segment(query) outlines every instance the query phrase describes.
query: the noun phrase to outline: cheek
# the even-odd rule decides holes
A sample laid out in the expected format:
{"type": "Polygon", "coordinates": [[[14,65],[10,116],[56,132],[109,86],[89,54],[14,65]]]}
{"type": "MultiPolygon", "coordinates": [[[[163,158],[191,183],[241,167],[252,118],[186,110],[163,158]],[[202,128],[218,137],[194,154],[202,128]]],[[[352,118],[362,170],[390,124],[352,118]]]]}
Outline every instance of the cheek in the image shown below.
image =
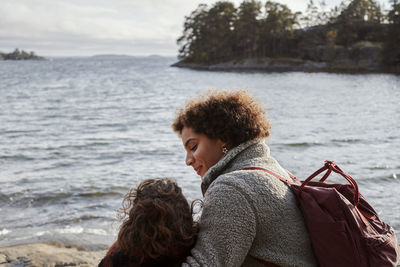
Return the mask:
{"type": "Polygon", "coordinates": [[[202,148],[200,146],[197,150],[192,153],[192,155],[195,159],[197,161],[201,161],[201,162],[205,160],[206,158],[207,160],[206,154],[202,148]]]}
{"type": "Polygon", "coordinates": [[[207,169],[211,167],[217,163],[222,157],[223,155],[222,153],[215,144],[201,144],[203,145],[199,145],[198,149],[193,153],[193,156],[197,162],[198,163],[204,165],[207,169]]]}
{"type": "Polygon", "coordinates": [[[222,152],[219,151],[214,149],[210,154],[207,161],[208,161],[208,163],[209,167],[210,167],[216,164],[222,157],[222,152]]]}
{"type": "Polygon", "coordinates": [[[193,156],[197,162],[198,163],[204,165],[209,168],[213,160],[214,162],[213,156],[210,152],[210,147],[204,146],[199,146],[197,150],[193,153],[193,156]]]}

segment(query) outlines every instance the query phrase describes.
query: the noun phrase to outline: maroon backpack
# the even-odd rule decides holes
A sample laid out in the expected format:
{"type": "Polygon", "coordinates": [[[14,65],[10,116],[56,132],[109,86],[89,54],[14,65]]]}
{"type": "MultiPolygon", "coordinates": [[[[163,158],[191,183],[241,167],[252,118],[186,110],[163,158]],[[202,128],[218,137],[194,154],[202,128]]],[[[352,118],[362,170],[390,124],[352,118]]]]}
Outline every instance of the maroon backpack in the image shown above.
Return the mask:
{"type": "Polygon", "coordinates": [[[395,266],[399,259],[400,251],[398,242],[393,228],[380,220],[376,212],[359,192],[356,181],[349,175],[344,173],[333,161],[325,161],[325,165],[310,176],[304,181],[299,180],[289,173],[294,182],[292,182],[268,170],[257,168],[245,168],[249,170],[262,170],[276,177],[288,185],[296,195],[298,205],[302,212],[311,238],[315,254],[321,267],[331,266],[336,267],[362,267],[374,267],[395,266]],[[342,175],[350,184],[336,184],[324,183],[332,171],[342,175]],[[310,181],[324,170],[328,170],[318,182],[310,181]]]}

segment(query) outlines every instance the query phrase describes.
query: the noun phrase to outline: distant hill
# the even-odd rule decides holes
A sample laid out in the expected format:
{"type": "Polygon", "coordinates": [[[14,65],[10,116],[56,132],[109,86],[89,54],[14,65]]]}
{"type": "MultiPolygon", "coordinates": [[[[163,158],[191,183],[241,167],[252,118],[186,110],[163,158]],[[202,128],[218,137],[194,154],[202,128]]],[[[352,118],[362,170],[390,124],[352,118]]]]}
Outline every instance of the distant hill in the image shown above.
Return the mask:
{"type": "Polygon", "coordinates": [[[43,57],[36,55],[34,51],[29,52],[29,53],[23,50],[19,50],[17,47],[12,53],[4,53],[0,52],[0,60],[48,60],[44,57],[43,57]]]}
{"type": "Polygon", "coordinates": [[[90,57],[93,58],[107,59],[112,58],[110,59],[114,58],[134,58],[135,56],[120,54],[97,54],[99,55],[94,55],[90,57]]]}
{"type": "Polygon", "coordinates": [[[93,58],[103,58],[105,59],[112,58],[110,59],[115,58],[164,58],[167,56],[156,55],[158,54],[144,55],[134,55],[116,54],[100,54],[91,56],[93,58]]]}

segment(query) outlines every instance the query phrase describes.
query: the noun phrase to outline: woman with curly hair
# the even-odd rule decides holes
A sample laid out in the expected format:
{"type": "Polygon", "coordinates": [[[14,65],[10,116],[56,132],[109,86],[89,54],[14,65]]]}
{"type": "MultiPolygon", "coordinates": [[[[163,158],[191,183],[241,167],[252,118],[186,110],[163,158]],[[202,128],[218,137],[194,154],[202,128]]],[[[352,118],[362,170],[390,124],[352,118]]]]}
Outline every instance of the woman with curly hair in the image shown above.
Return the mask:
{"type": "Polygon", "coordinates": [[[148,266],[179,266],[189,254],[195,240],[197,232],[197,225],[193,220],[191,208],[185,197],[183,196],[181,188],[173,181],[169,179],[149,179],[140,183],[136,189],[132,189],[124,198],[122,212],[122,217],[125,218],[121,226],[118,236],[118,240],[112,245],[104,259],[100,262],[99,266],[103,267],[148,266]]]}
{"type": "Polygon", "coordinates": [[[318,266],[311,245],[311,241],[301,213],[297,207],[295,197],[287,186],[275,177],[263,171],[248,168],[259,168],[266,169],[286,178],[290,179],[288,174],[271,155],[265,140],[270,134],[270,124],[265,116],[265,112],[257,101],[244,91],[233,92],[223,91],[210,91],[204,96],[199,96],[190,100],[184,108],[179,110],[172,127],[181,137],[186,154],[186,162],[202,179],[201,187],[204,198],[204,204],[199,224],[199,232],[195,246],[183,266],[318,266]]]}

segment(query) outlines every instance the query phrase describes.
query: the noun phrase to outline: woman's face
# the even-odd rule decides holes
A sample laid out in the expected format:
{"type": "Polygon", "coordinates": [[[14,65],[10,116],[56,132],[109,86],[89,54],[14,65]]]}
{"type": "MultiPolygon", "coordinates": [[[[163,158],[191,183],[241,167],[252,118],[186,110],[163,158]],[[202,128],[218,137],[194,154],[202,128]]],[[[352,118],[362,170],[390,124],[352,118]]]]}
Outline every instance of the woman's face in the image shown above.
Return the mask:
{"type": "Polygon", "coordinates": [[[225,144],[221,140],[217,139],[209,139],[206,135],[202,134],[195,133],[191,127],[183,127],[181,136],[184,147],[186,151],[186,164],[193,167],[197,174],[203,177],[207,170],[219,161],[224,154],[222,152],[222,148],[225,144]]]}

